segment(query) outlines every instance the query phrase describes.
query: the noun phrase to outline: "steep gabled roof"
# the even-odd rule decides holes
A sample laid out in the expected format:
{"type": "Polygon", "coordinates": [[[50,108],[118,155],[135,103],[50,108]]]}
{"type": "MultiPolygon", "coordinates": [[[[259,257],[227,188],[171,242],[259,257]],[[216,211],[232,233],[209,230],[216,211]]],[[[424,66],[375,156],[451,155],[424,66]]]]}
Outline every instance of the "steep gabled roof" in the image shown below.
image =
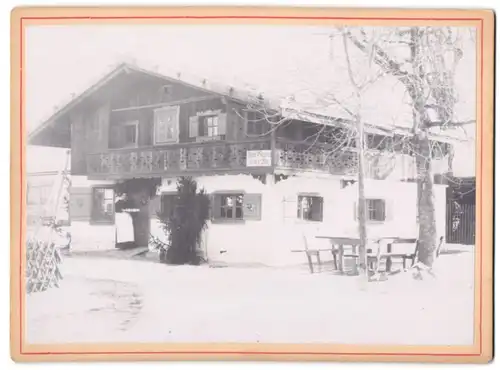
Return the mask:
{"type": "MultiPolygon", "coordinates": [[[[122,73],[137,72],[142,73],[168,81],[177,83],[212,94],[217,94],[245,104],[258,102],[265,105],[270,111],[277,111],[285,117],[326,125],[335,125],[334,119],[350,120],[341,107],[337,107],[333,104],[322,106],[307,103],[308,96],[296,99],[284,99],[276,95],[264,95],[259,92],[239,88],[226,84],[222,84],[204,79],[194,78],[178,73],[174,76],[168,76],[155,70],[146,69],[132,63],[120,63],[117,67],[106,74],[54,113],[28,135],[28,142],[67,114],[71,110],[122,73]]],[[[394,134],[409,135],[410,131],[408,123],[392,122],[392,124],[383,124],[383,119],[376,117],[370,120],[371,116],[367,114],[366,131],[390,136],[394,134]]],[[[441,133],[434,133],[431,138],[440,141],[463,141],[458,137],[451,135],[445,135],[441,133]]],[[[395,81],[388,81],[386,85],[390,85],[395,81]]],[[[375,109],[372,104],[369,109],[375,109]]]]}
{"type": "Polygon", "coordinates": [[[216,94],[244,102],[250,99],[250,95],[237,92],[232,88],[224,85],[212,84],[205,86],[203,82],[197,84],[188,82],[182,79],[178,76],[177,78],[164,75],[157,72],[140,68],[139,66],[127,63],[121,63],[110,72],[109,72],[92,84],[82,92],[60,108],[31,132],[28,135],[28,142],[33,138],[50,126],[87,98],[121,74],[133,71],[142,73],[162,79],[171,82],[175,82],[193,88],[204,91],[210,94],[216,94]]]}

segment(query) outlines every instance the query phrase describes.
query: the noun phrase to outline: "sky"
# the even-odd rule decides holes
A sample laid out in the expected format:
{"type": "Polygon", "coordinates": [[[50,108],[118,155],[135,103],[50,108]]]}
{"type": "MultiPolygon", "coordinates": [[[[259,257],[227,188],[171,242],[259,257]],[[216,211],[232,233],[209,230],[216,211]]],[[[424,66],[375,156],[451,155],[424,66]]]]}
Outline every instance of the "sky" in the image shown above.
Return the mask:
{"type": "MultiPolygon", "coordinates": [[[[329,27],[305,26],[224,25],[185,26],[181,25],[71,25],[61,26],[28,26],[26,33],[26,122],[28,130],[32,130],[59,108],[99,79],[121,62],[131,62],[147,69],[154,69],[163,74],[174,76],[180,71],[182,79],[202,80],[234,86],[241,89],[279,98],[293,95],[305,103],[316,102],[319,94],[332,93],[342,101],[352,101],[341,38],[337,37],[331,42],[328,35],[336,31],[329,27]]],[[[376,123],[383,124],[389,122],[410,122],[410,117],[404,102],[404,91],[396,80],[384,79],[376,83],[367,93],[363,104],[364,116],[376,123]]],[[[467,48],[457,72],[461,103],[456,108],[466,120],[475,117],[475,48],[467,48]]],[[[339,115],[344,114],[336,104],[329,113],[339,115]]],[[[474,127],[470,127],[467,132],[469,136],[473,136],[474,127]]],[[[357,57],[353,51],[354,66],[357,57]]]]}

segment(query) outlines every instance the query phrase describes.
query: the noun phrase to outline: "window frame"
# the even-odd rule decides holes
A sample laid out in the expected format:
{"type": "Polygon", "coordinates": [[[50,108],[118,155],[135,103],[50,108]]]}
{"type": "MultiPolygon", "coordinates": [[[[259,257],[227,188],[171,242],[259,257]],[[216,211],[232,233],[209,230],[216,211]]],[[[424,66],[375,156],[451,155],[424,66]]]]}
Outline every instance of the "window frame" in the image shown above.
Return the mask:
{"type": "Polygon", "coordinates": [[[153,110],[153,144],[156,146],[163,145],[171,143],[179,143],[179,115],[180,111],[179,106],[164,106],[153,110]],[[174,133],[174,137],[165,141],[158,141],[157,134],[157,126],[159,122],[158,117],[161,112],[167,112],[170,111],[175,111],[175,115],[176,117],[173,124],[174,133]]]}
{"type": "Polygon", "coordinates": [[[366,212],[366,218],[367,222],[372,223],[383,223],[387,221],[387,203],[385,199],[381,198],[366,198],[365,200],[366,212]],[[376,218],[371,218],[371,212],[372,210],[376,216],[378,211],[376,204],[372,207],[370,206],[370,202],[382,202],[383,207],[382,210],[383,220],[376,218]]]}
{"type": "Polygon", "coordinates": [[[223,210],[226,215],[223,217],[221,216],[215,219],[223,222],[236,223],[245,221],[244,214],[244,199],[245,193],[241,192],[236,193],[218,193],[214,195],[222,198],[221,201],[224,197],[227,198],[231,198],[233,202],[232,206],[221,204],[220,209],[222,216],[223,210]],[[227,210],[231,210],[232,217],[227,217],[227,210]],[[237,211],[238,207],[240,209],[241,217],[237,217],[237,211]],[[240,207],[238,205],[238,197],[242,198],[240,207]]]}
{"type": "Polygon", "coordinates": [[[115,212],[116,193],[113,185],[96,185],[91,187],[90,222],[90,224],[95,225],[115,225],[115,216],[116,210],[115,212]],[[100,189],[104,190],[109,190],[109,189],[113,191],[112,206],[113,204],[112,217],[109,219],[96,219],[96,215],[94,209],[95,205],[94,201],[95,197],[95,192],[100,189]]]}
{"type": "Polygon", "coordinates": [[[219,133],[219,115],[217,114],[206,114],[208,115],[203,115],[199,116],[199,121],[200,119],[199,125],[201,126],[202,130],[202,135],[198,135],[199,137],[210,138],[217,138],[221,136],[219,133]],[[209,134],[210,127],[212,129],[216,128],[216,134],[209,134]],[[212,126],[208,124],[209,120],[212,120],[212,126]],[[217,123],[213,126],[213,121],[217,123]]]}
{"type": "MultiPolygon", "coordinates": [[[[120,126],[124,128],[135,126],[135,143],[125,143],[120,147],[123,148],[137,148],[139,143],[139,121],[137,120],[132,120],[130,121],[125,121],[118,124],[118,126],[120,126]]],[[[125,132],[123,138],[125,139],[126,137],[125,132]]]]}
{"type": "MultiPolygon", "coordinates": [[[[215,224],[242,224],[246,222],[244,210],[246,192],[243,190],[222,190],[211,193],[211,203],[210,210],[211,214],[210,217],[210,221],[215,224]],[[241,218],[231,217],[233,218],[219,217],[215,217],[213,213],[215,208],[214,201],[215,203],[215,197],[222,197],[227,196],[236,197],[241,196],[243,197],[243,201],[241,206],[242,216],[241,218]]],[[[236,216],[236,206],[232,206],[234,214],[236,216]]],[[[217,207],[221,210],[222,206],[217,207]]]]}
{"type": "Polygon", "coordinates": [[[297,219],[304,222],[323,222],[324,216],[324,197],[319,194],[315,193],[300,193],[298,194],[297,195],[297,219]],[[300,201],[304,198],[313,198],[320,199],[320,208],[321,206],[320,218],[319,220],[307,218],[304,218],[304,210],[302,206],[302,202],[300,201]]]}

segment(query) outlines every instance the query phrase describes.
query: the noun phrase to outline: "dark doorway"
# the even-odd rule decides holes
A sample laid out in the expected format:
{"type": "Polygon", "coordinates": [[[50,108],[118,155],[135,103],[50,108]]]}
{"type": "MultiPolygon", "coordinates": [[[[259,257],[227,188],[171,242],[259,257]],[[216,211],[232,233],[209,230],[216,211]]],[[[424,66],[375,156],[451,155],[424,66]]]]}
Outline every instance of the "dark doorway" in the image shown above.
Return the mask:
{"type": "Polygon", "coordinates": [[[476,213],[476,203],[475,178],[451,178],[448,183],[447,196],[446,221],[446,242],[456,244],[475,245],[476,213]]]}

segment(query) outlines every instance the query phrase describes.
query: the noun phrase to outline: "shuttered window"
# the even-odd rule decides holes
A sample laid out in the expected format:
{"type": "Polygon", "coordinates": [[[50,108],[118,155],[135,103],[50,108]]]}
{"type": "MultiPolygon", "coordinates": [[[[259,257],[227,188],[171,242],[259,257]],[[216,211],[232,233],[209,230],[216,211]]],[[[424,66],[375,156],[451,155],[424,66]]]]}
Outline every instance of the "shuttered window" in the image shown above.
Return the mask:
{"type": "MultiPolygon", "coordinates": [[[[390,221],[392,218],[392,211],[391,202],[385,199],[371,198],[369,199],[365,199],[366,209],[366,218],[368,222],[381,222],[390,221]]],[[[359,219],[358,218],[358,202],[355,202],[354,206],[354,210],[355,220],[359,219]]]]}
{"type": "Polygon", "coordinates": [[[300,219],[310,221],[316,221],[321,222],[323,219],[323,198],[319,196],[303,195],[298,195],[297,212],[297,217],[300,219]]]}
{"type": "Polygon", "coordinates": [[[204,116],[200,121],[200,127],[201,125],[199,132],[201,132],[203,136],[213,137],[219,135],[219,121],[218,116],[204,116]]]}
{"type": "Polygon", "coordinates": [[[221,140],[225,139],[226,131],[226,119],[227,115],[224,113],[217,114],[204,114],[197,116],[193,116],[189,118],[189,138],[196,138],[217,140],[221,140]]]}
{"type": "Polygon", "coordinates": [[[382,199],[367,199],[366,202],[367,221],[385,221],[386,219],[386,208],[385,201],[382,199]]]}
{"type": "Polygon", "coordinates": [[[233,221],[254,220],[261,220],[261,194],[233,193],[219,193],[212,196],[212,219],[216,221],[224,221],[229,222],[233,221]]]}

